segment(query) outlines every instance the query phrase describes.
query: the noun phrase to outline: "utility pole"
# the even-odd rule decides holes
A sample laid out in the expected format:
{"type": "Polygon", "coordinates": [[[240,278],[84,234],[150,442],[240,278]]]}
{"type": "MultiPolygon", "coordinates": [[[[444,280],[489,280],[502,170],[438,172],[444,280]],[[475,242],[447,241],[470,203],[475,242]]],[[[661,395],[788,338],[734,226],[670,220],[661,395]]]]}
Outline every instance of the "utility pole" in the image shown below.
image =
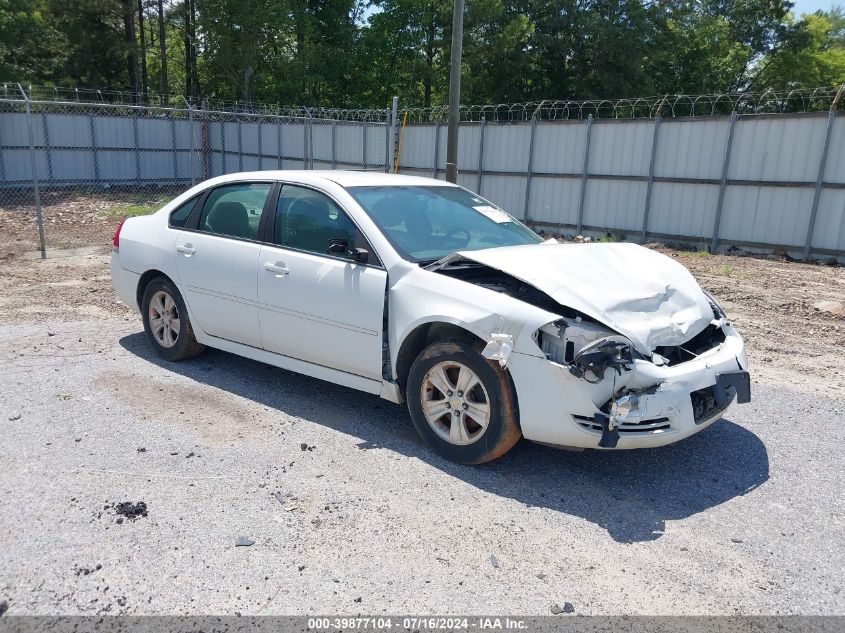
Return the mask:
{"type": "Polygon", "coordinates": [[[446,169],[446,180],[453,183],[457,182],[458,171],[457,167],[458,147],[458,138],[460,115],[459,111],[460,101],[461,65],[462,50],[463,28],[464,0],[454,0],[450,69],[448,127],[447,144],[446,169]]]}

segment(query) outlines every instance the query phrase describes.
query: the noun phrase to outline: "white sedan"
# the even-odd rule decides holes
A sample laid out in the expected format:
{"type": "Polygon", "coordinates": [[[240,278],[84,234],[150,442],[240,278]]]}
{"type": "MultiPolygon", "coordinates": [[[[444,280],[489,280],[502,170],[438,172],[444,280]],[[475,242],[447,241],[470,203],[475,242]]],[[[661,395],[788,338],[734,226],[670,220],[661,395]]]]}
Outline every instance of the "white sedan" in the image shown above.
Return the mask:
{"type": "Polygon", "coordinates": [[[482,463],[503,455],[521,438],[563,447],[616,449],[660,446],[688,437],[717,420],[734,399],[747,403],[751,395],[744,344],[715,300],[701,289],[687,270],[671,258],[634,244],[562,244],[541,238],[502,209],[463,188],[436,180],[406,176],[336,171],[267,171],[220,176],[195,186],[152,215],[127,219],[115,234],[111,271],[114,289],[124,302],[140,311],[149,342],[161,357],[173,361],[194,357],[208,346],[374,394],[396,403],[407,402],[414,426],[433,450],[458,463],[482,463]]]}

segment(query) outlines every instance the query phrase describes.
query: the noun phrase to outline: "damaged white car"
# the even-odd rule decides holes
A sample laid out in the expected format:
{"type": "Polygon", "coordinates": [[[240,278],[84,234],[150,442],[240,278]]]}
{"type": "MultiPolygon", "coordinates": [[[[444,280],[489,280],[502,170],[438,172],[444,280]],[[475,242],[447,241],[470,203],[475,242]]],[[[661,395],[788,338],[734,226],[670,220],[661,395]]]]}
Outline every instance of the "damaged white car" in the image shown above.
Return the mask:
{"type": "Polygon", "coordinates": [[[149,341],[160,356],[173,361],[193,357],[209,346],[408,404],[413,424],[433,450],[459,463],[482,463],[503,455],[521,438],[566,447],[616,449],[660,446],[688,437],[717,420],[732,401],[749,402],[750,388],[744,344],[715,300],[703,291],[685,268],[671,258],[634,244],[560,244],[542,239],[503,210],[467,190],[438,180],[372,173],[268,171],[224,176],[198,184],[152,215],[127,219],[115,234],[111,276],[119,298],[140,311],[149,341]]]}

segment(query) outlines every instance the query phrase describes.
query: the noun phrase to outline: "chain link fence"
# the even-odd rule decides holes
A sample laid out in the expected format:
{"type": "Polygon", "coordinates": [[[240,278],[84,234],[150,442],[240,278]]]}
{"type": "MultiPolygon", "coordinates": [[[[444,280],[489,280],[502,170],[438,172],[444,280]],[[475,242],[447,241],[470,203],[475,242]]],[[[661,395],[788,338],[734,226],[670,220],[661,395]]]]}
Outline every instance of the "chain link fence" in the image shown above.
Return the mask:
{"type": "Polygon", "coordinates": [[[284,169],[344,169],[386,171],[391,168],[391,110],[347,110],[308,108],[241,107],[236,110],[217,109],[210,102],[195,106],[183,101],[181,107],[163,102],[134,105],[131,93],[95,91],[98,97],[75,90],[73,101],[67,91],[17,88],[16,95],[6,83],[0,91],[0,231],[10,235],[22,222],[35,224],[30,233],[21,232],[23,245],[32,249],[31,238],[37,236],[37,248],[45,258],[48,242],[53,249],[69,246],[51,238],[51,227],[61,226],[63,239],[108,215],[120,216],[152,212],[186,188],[211,177],[233,172],[284,169]]]}

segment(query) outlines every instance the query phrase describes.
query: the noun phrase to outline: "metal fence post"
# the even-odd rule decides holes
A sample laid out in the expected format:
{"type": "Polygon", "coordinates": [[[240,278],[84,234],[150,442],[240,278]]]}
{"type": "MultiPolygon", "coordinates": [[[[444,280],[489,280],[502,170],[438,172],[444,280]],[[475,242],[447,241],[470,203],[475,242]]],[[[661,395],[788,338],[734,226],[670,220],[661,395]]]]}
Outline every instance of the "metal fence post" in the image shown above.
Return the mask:
{"type": "Polygon", "coordinates": [[[257,127],[257,139],[258,169],[259,171],[263,170],[263,160],[264,156],[263,151],[263,143],[262,136],[264,121],[263,115],[260,119],[255,119],[257,127]]]}
{"type": "Polygon", "coordinates": [[[476,192],[481,196],[481,190],[483,171],[483,163],[484,141],[486,126],[486,117],[482,117],[480,124],[479,151],[478,164],[478,170],[476,192]]]}
{"type": "Polygon", "coordinates": [[[385,173],[390,173],[391,166],[390,151],[390,133],[392,128],[391,123],[391,110],[387,109],[385,112],[386,117],[385,120],[385,173]]]}
{"type": "Polygon", "coordinates": [[[172,155],[173,177],[173,184],[175,185],[179,182],[178,173],[178,149],[176,145],[177,131],[175,116],[175,112],[167,112],[167,117],[169,118],[171,130],[171,135],[173,150],[172,155]]]}
{"type": "Polygon", "coordinates": [[[98,185],[100,182],[100,172],[97,139],[93,115],[88,114],[89,127],[90,131],[92,147],[94,174],[94,180],[98,185]]]}
{"type": "Polygon", "coordinates": [[[226,122],[222,120],[219,120],[221,144],[221,175],[227,173],[228,156],[226,134],[226,122]]]}
{"type": "Polygon", "coordinates": [[[524,202],[523,218],[526,224],[530,221],[529,207],[530,203],[531,184],[533,176],[533,161],[535,137],[537,124],[537,117],[532,117],[529,141],[528,156],[528,161],[526,173],[526,184],[524,202]]]}
{"type": "Polygon", "coordinates": [[[367,169],[367,149],[368,127],[368,119],[365,118],[363,122],[362,135],[362,167],[365,172],[367,169]]]}
{"type": "Polygon", "coordinates": [[[280,170],[283,169],[283,159],[282,136],[282,117],[278,117],[276,121],[277,131],[277,141],[278,163],[278,167],[280,170]]]}
{"type": "Polygon", "coordinates": [[[655,118],[651,153],[649,167],[647,187],[643,218],[641,241],[646,241],[651,202],[654,181],[654,176],[656,157],[658,145],[658,138],[659,130],[662,118],[659,113],[655,118]]]}
{"type": "Polygon", "coordinates": [[[141,154],[138,124],[138,116],[139,110],[132,108],[133,118],[133,134],[134,154],[134,158],[136,174],[136,186],[141,186],[141,154]]]}
{"type": "Polygon", "coordinates": [[[389,162],[389,173],[393,172],[396,165],[396,160],[397,156],[399,139],[398,118],[398,96],[394,96],[392,100],[391,113],[391,121],[390,125],[391,129],[391,137],[393,141],[392,146],[392,150],[389,162]]]}
{"type": "Polygon", "coordinates": [[[238,159],[239,171],[243,173],[243,160],[242,137],[242,125],[241,116],[237,114],[237,139],[238,159]]]}
{"type": "Polygon", "coordinates": [[[193,110],[191,105],[186,99],[185,102],[188,112],[188,116],[189,150],[189,167],[191,179],[191,186],[193,187],[196,183],[194,165],[194,149],[195,145],[194,140],[193,110]]]}
{"type": "Polygon", "coordinates": [[[313,117],[308,120],[308,153],[310,168],[312,171],[314,168],[314,154],[313,131],[313,117]]]}
{"type": "Polygon", "coordinates": [[[200,147],[198,151],[201,158],[201,172],[203,180],[210,179],[212,168],[210,141],[210,123],[205,113],[206,108],[202,102],[197,112],[200,118],[200,147]]]}
{"type": "Polygon", "coordinates": [[[593,114],[588,115],[585,139],[584,152],[584,156],[579,197],[579,201],[577,225],[577,230],[578,234],[582,234],[585,198],[588,175],[589,156],[591,133],[593,122],[593,114]]]}
{"type": "Polygon", "coordinates": [[[336,147],[336,127],[337,121],[333,120],[331,124],[331,145],[332,167],[333,170],[337,168],[336,147]]]}
{"type": "Polygon", "coordinates": [[[37,172],[37,163],[35,151],[34,136],[31,107],[29,97],[19,83],[18,87],[23,96],[25,103],[25,109],[27,120],[28,137],[31,171],[36,208],[36,219],[38,228],[41,259],[46,259],[46,249],[44,232],[43,215],[39,184],[37,172]]]}
{"type": "Polygon", "coordinates": [[[845,88],[845,83],[839,89],[835,98],[831,105],[828,115],[826,130],[814,194],[803,253],[803,259],[805,262],[809,260],[820,198],[823,186],[823,182],[830,142],[836,116],[837,105],[842,93],[845,88]]]}
{"type": "Polygon", "coordinates": [[[49,129],[46,112],[42,111],[40,115],[42,122],[42,128],[44,140],[44,147],[47,165],[48,182],[53,180],[53,171],[52,158],[50,148],[50,142],[49,129]]]}
{"type": "Polygon", "coordinates": [[[432,173],[432,178],[436,179],[438,175],[439,169],[439,139],[441,124],[439,120],[435,125],[434,152],[433,168],[432,173]]]}
{"type": "Polygon", "coordinates": [[[736,122],[738,118],[738,114],[735,111],[731,113],[728,135],[726,143],[719,191],[716,211],[715,215],[713,232],[710,245],[710,251],[714,252],[718,242],[719,232],[726,188],[732,146],[736,122]]]}

